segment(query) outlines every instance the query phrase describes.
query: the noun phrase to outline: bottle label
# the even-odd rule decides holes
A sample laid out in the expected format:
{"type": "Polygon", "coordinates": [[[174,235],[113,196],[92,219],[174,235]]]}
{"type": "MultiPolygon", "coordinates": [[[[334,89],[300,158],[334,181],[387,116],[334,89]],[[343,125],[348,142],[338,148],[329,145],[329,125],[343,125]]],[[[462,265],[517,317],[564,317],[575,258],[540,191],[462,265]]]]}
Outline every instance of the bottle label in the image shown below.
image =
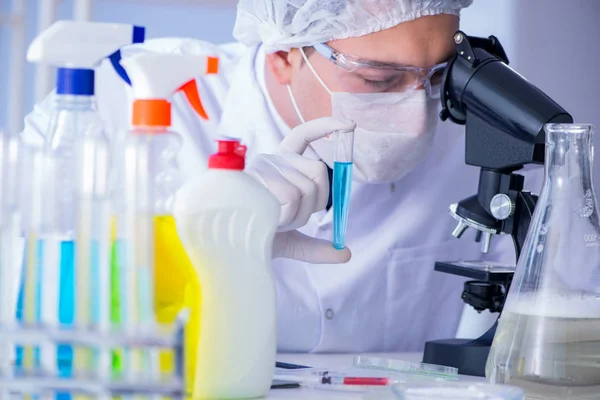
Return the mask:
{"type": "Polygon", "coordinates": [[[587,233],[583,235],[584,242],[585,242],[587,247],[596,247],[600,245],[599,240],[600,242],[600,236],[596,233],[587,233]]]}
{"type": "Polygon", "coordinates": [[[594,204],[593,195],[591,189],[587,189],[583,198],[578,205],[575,206],[575,211],[580,217],[585,218],[589,218],[593,214],[594,208],[594,204]]]}

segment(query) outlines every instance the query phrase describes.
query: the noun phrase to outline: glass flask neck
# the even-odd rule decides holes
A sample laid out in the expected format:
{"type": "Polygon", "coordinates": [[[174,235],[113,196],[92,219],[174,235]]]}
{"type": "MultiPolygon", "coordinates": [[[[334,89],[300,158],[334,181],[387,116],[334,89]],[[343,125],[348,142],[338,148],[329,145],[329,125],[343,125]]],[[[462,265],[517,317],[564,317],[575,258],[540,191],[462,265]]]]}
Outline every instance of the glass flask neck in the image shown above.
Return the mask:
{"type": "Polygon", "coordinates": [[[593,159],[593,140],[594,130],[591,125],[557,124],[553,124],[546,127],[546,156],[545,177],[551,193],[561,193],[565,195],[572,195],[583,189],[585,196],[593,195],[592,169],[593,159]]]}

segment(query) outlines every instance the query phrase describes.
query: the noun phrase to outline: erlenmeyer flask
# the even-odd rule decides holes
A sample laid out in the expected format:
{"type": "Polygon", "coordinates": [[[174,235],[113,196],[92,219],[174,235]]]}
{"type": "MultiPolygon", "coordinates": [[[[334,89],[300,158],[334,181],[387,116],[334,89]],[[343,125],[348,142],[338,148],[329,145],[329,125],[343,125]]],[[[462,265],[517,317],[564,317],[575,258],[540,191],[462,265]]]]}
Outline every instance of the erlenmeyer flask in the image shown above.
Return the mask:
{"type": "Polygon", "coordinates": [[[600,231],[598,211],[592,180],[593,142],[594,127],[590,125],[572,124],[550,124],[545,126],[546,136],[546,153],[545,180],[504,309],[486,366],[486,375],[492,383],[507,383],[524,388],[529,399],[600,399],[600,231]]]}

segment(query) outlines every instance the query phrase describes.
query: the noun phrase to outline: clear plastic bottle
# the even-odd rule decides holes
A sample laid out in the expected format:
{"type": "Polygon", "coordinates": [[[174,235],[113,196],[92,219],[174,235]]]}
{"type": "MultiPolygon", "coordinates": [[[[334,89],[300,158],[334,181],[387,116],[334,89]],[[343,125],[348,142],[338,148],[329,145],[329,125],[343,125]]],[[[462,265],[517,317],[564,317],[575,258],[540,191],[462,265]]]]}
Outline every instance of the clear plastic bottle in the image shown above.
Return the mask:
{"type": "Polygon", "coordinates": [[[498,327],[486,366],[486,375],[492,383],[506,383],[522,387],[530,397],[544,399],[600,399],[600,224],[592,177],[594,127],[590,125],[564,124],[551,124],[546,126],[546,153],[545,182],[536,206],[534,215],[498,327]]]}
{"type": "MultiPolygon", "coordinates": [[[[45,141],[45,148],[57,155],[57,183],[62,189],[57,199],[57,204],[61,211],[58,216],[57,229],[60,234],[74,238],[76,230],[76,209],[78,185],[80,181],[80,176],[85,171],[79,171],[78,167],[84,159],[77,158],[84,156],[81,152],[88,146],[101,146],[104,152],[108,144],[108,140],[104,132],[104,124],[96,112],[94,96],[85,95],[55,95],[54,112],[45,141]]],[[[91,162],[95,159],[87,159],[91,162]]]]}
{"type": "MultiPolygon", "coordinates": [[[[125,324],[133,322],[153,325],[156,321],[154,316],[155,300],[154,288],[155,250],[155,242],[165,243],[157,238],[156,227],[165,231],[164,225],[174,224],[172,210],[175,194],[181,184],[176,159],[177,152],[181,145],[181,138],[177,133],[170,131],[164,126],[153,127],[149,126],[133,129],[124,141],[120,179],[116,193],[116,256],[113,260],[118,274],[126,279],[121,280],[120,297],[124,299],[120,316],[125,324]],[[126,308],[135,306],[137,302],[127,301],[128,292],[141,297],[137,308],[126,308]]],[[[168,257],[168,254],[160,254],[159,257],[168,257]]],[[[175,268],[176,264],[172,264],[170,268],[175,268]]]]}
{"type": "MultiPolygon", "coordinates": [[[[112,281],[118,286],[113,289],[113,296],[118,301],[113,305],[118,308],[113,311],[123,329],[153,329],[157,323],[172,324],[185,305],[186,288],[197,283],[196,275],[177,234],[175,220],[172,214],[175,195],[181,184],[176,156],[182,142],[180,135],[162,126],[140,126],[131,130],[123,143],[124,154],[120,168],[118,189],[115,194],[116,200],[114,255],[111,261],[113,274],[119,278],[112,281]]],[[[173,370],[172,356],[169,352],[135,351],[118,356],[119,363],[130,375],[147,374],[155,376],[160,372],[167,373],[173,370]]]]}
{"type": "MultiPolygon", "coordinates": [[[[168,100],[176,92],[182,91],[192,108],[204,119],[208,119],[198,93],[195,76],[217,73],[218,58],[177,54],[141,54],[124,59],[123,65],[132,81],[134,100],[132,118],[133,128],[125,139],[119,172],[120,183],[117,192],[115,251],[113,259],[114,283],[119,293],[114,293],[117,318],[125,329],[138,325],[151,327],[157,322],[167,324],[173,323],[183,308],[189,308],[191,316],[185,331],[185,378],[188,386],[193,375],[198,332],[200,286],[195,271],[179,238],[173,213],[175,194],[181,184],[176,158],[181,142],[179,135],[169,130],[171,123],[171,105],[168,100]]],[[[123,359],[134,366],[129,370],[149,373],[168,372],[173,369],[170,354],[161,351],[159,366],[154,353],[130,353],[123,359]]]]}
{"type": "MultiPolygon", "coordinates": [[[[46,175],[44,184],[56,198],[47,198],[45,223],[37,227],[31,225],[28,234],[26,265],[25,271],[37,270],[39,274],[41,297],[45,299],[38,306],[42,322],[51,325],[89,327],[102,325],[103,329],[108,329],[109,317],[109,254],[110,250],[109,211],[110,203],[108,181],[110,164],[109,143],[95,109],[93,96],[57,95],[55,109],[43,151],[52,156],[54,170],[46,175]]],[[[73,350],[70,346],[60,345],[57,351],[59,373],[69,375],[72,368],[73,350]]],[[[81,367],[92,362],[82,354],[81,367]]],[[[54,357],[48,355],[44,364],[51,364],[54,357]]],[[[25,281],[31,277],[26,274],[25,281]]],[[[36,190],[45,190],[37,186],[36,190]]]]}
{"type": "MultiPolygon", "coordinates": [[[[55,181],[56,193],[57,225],[52,232],[46,232],[42,240],[52,240],[51,244],[59,246],[60,262],[58,269],[60,278],[58,310],[59,324],[72,324],[76,321],[83,326],[93,323],[92,313],[99,314],[100,310],[94,310],[90,296],[78,295],[100,289],[99,285],[92,285],[92,282],[103,282],[98,275],[105,270],[107,246],[109,197],[108,178],[110,162],[109,153],[109,143],[103,128],[103,123],[96,113],[93,96],[82,96],[66,95],[56,97],[56,112],[51,124],[46,143],[46,150],[52,152],[56,161],[55,181]]],[[[68,360],[70,352],[67,347],[59,347],[59,360],[68,360]]]]}

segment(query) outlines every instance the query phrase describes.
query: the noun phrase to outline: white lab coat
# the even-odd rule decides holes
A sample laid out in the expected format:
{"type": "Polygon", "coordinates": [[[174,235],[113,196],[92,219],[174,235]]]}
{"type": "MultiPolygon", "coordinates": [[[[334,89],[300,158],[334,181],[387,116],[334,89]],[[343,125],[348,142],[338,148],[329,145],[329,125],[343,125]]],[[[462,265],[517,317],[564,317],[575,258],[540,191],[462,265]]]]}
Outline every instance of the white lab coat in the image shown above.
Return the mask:
{"type": "MultiPolygon", "coordinates": [[[[352,261],[343,265],[311,265],[293,260],[279,259],[272,261],[278,298],[278,345],[280,351],[329,352],[420,351],[426,340],[455,337],[464,305],[460,298],[464,279],[433,271],[435,260],[481,259],[480,245],[474,242],[472,232],[457,240],[450,235],[456,223],[447,213],[449,204],[476,193],[479,169],[464,165],[464,136],[462,128],[448,123],[440,126],[435,138],[433,149],[423,163],[401,180],[392,184],[353,184],[347,238],[347,243],[353,254],[352,261]]],[[[173,129],[183,136],[183,146],[178,158],[184,178],[188,180],[202,173],[207,163],[207,156],[215,150],[214,140],[218,134],[240,137],[248,147],[248,155],[272,152],[289,130],[270,103],[264,81],[264,53],[258,48],[248,49],[236,43],[220,47],[190,39],[159,39],[124,49],[123,58],[138,51],[217,54],[221,61],[219,75],[198,78],[200,94],[211,120],[206,122],[197,117],[181,93],[173,97],[173,129]]],[[[96,87],[98,109],[110,129],[125,131],[129,126],[131,91],[117,76],[107,62],[98,69],[96,87]]],[[[26,118],[25,141],[40,143],[49,120],[51,100],[47,99],[26,118]]],[[[314,214],[302,232],[312,236],[330,240],[332,236],[332,212],[323,211],[314,214]]],[[[496,241],[489,256],[513,264],[513,248],[508,237],[496,241]]]]}

